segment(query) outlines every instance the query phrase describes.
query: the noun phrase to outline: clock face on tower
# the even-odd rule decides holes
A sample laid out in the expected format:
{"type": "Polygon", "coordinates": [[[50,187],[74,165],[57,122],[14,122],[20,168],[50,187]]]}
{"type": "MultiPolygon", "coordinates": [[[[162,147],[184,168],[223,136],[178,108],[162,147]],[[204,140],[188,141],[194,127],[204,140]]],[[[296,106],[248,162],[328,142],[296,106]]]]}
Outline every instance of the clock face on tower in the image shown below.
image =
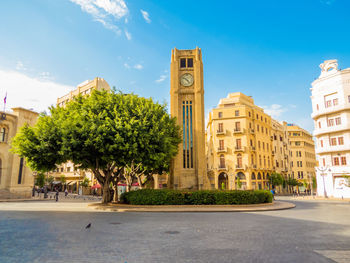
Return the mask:
{"type": "Polygon", "coordinates": [[[181,85],[187,87],[192,85],[194,81],[193,80],[193,76],[191,74],[187,73],[186,73],[181,76],[180,81],[181,85]]]}

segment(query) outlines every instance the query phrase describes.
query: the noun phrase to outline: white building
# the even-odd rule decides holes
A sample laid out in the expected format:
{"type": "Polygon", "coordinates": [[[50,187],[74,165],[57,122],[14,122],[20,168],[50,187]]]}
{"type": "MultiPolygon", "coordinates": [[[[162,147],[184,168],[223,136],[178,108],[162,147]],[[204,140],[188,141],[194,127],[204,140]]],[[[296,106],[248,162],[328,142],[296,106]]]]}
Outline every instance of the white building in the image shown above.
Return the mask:
{"type": "Polygon", "coordinates": [[[321,71],[321,75],[312,84],[311,90],[312,94],[311,98],[313,110],[312,117],[315,123],[314,135],[316,138],[316,152],[318,159],[318,167],[316,167],[317,181],[317,191],[319,196],[338,197],[350,198],[350,180],[345,176],[350,176],[350,68],[339,70],[337,60],[328,60],[320,65],[321,71]]]}

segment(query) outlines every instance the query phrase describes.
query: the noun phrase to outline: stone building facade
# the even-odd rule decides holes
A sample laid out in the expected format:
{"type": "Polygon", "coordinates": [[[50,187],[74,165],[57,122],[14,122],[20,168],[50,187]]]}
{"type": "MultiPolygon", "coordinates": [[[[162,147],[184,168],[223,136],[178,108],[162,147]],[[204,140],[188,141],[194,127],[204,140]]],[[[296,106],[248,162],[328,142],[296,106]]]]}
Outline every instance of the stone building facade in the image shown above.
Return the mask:
{"type": "MultiPolygon", "coordinates": [[[[296,179],[302,183],[306,180],[308,184],[308,188],[310,188],[313,182],[312,178],[316,176],[315,173],[316,161],[315,148],[315,144],[312,135],[308,132],[300,127],[294,124],[287,124],[287,128],[290,144],[290,158],[291,172],[292,178],[296,179]]],[[[298,188],[301,191],[305,190],[304,185],[298,188]]]]}
{"type": "Polygon", "coordinates": [[[207,134],[206,138],[207,150],[208,173],[210,177],[211,188],[216,189],[264,189],[268,188],[269,177],[273,169],[272,141],[271,132],[271,117],[265,113],[263,109],[255,105],[252,98],[241,93],[230,93],[227,98],[221,99],[217,107],[211,110],[207,126],[207,134]]]}
{"type": "Polygon", "coordinates": [[[350,175],[350,68],[339,70],[337,60],[327,60],[320,64],[321,72],[319,78],[312,82],[311,95],[313,113],[311,115],[314,121],[315,128],[313,133],[316,138],[316,152],[318,159],[317,175],[318,195],[325,196],[350,198],[350,185],[348,179],[350,175]]]}
{"type": "Polygon", "coordinates": [[[171,116],[177,118],[177,122],[182,129],[182,143],[179,144],[179,150],[177,155],[172,161],[168,187],[176,189],[206,189],[210,186],[207,177],[205,150],[205,129],[204,106],[203,66],[201,49],[198,48],[190,50],[179,50],[175,48],[172,50],[170,72],[170,98],[171,116]]]}
{"type": "Polygon", "coordinates": [[[8,191],[19,196],[27,197],[31,195],[31,191],[34,184],[34,178],[33,173],[27,165],[25,159],[18,156],[10,152],[11,144],[11,140],[19,131],[22,126],[26,123],[32,126],[36,123],[38,117],[38,113],[33,111],[18,107],[12,109],[12,112],[0,112],[1,117],[0,120],[0,190],[8,191]]]}

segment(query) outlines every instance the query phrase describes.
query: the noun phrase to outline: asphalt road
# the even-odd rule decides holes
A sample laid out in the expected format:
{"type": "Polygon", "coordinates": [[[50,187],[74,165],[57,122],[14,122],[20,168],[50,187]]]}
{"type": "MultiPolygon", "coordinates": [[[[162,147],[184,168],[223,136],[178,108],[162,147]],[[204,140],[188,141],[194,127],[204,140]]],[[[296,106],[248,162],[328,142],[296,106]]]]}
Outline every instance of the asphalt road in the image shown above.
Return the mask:
{"type": "Polygon", "coordinates": [[[292,201],[297,205],[295,209],[264,212],[234,213],[134,213],[72,212],[47,212],[5,211],[0,209],[0,262],[68,262],[120,262],[124,263],[143,262],[282,262],[318,262],[350,262],[350,202],[292,201]],[[85,229],[88,222],[92,224],[91,228],[85,229]]]}

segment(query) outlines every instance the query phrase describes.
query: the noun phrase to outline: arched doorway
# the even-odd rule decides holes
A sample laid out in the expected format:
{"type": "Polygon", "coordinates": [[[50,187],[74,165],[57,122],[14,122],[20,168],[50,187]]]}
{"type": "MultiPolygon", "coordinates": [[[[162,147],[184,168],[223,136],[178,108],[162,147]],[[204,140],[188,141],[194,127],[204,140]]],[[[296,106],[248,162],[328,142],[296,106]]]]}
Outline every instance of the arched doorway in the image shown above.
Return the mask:
{"type": "Polygon", "coordinates": [[[225,173],[223,172],[219,174],[218,179],[218,189],[223,190],[227,190],[228,188],[228,175],[225,173]]]}
{"type": "Polygon", "coordinates": [[[251,175],[251,179],[252,183],[251,181],[252,186],[251,184],[253,190],[255,190],[257,186],[256,187],[256,183],[255,179],[256,181],[256,176],[254,172],[253,171],[251,175]]]}
{"type": "MultiPolygon", "coordinates": [[[[259,181],[258,184],[258,189],[261,190],[262,189],[262,185],[261,181],[259,181]]],[[[260,180],[261,180],[262,179],[261,174],[259,171],[258,174],[257,179],[260,180]]]]}
{"type": "Polygon", "coordinates": [[[236,175],[236,189],[246,189],[246,177],[244,173],[242,172],[238,172],[236,175]]]}

